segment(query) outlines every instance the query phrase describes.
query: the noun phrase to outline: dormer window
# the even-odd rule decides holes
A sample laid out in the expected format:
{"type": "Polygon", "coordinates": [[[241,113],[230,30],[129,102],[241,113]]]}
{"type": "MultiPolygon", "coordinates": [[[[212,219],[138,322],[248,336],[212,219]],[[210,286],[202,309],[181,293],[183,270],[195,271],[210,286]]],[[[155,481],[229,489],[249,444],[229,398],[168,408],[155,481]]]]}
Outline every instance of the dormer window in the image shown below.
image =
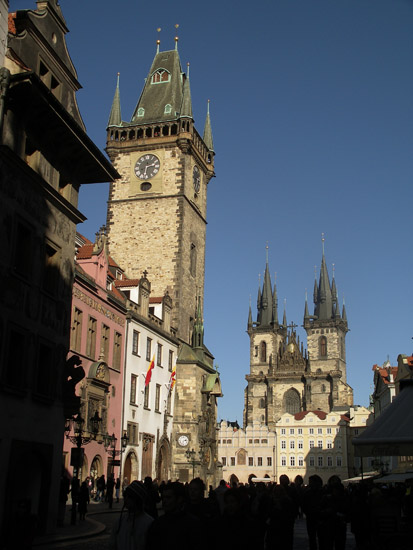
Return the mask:
{"type": "Polygon", "coordinates": [[[167,70],[163,69],[158,69],[152,76],[151,84],[152,82],[152,84],[168,82],[170,81],[170,74],[167,70]]]}
{"type": "Polygon", "coordinates": [[[137,116],[139,117],[143,117],[145,113],[145,109],[141,107],[141,108],[138,109],[137,116]]]}
{"type": "Polygon", "coordinates": [[[172,111],[172,106],[170,104],[166,104],[168,105],[165,105],[164,114],[170,114],[172,111]]]}

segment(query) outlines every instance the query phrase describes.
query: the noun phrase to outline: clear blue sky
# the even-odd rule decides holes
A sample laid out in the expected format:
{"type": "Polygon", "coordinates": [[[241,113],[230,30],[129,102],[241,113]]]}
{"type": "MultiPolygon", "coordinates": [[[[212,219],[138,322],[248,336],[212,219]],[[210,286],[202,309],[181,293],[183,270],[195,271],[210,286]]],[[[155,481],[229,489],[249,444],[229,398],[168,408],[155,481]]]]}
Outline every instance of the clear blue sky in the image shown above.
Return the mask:
{"type": "MultiPolygon", "coordinates": [[[[183,66],[189,60],[195,122],[199,130],[203,129],[207,99],[211,99],[211,114],[216,155],[216,178],[209,183],[206,263],[205,342],[214,354],[221,373],[224,396],[219,403],[219,418],[242,420],[244,377],[249,371],[249,341],[246,330],[250,294],[255,308],[259,276],[265,268],[265,247],[268,240],[271,273],[277,272],[279,302],[287,301],[287,320],[302,325],[306,287],[311,301],[315,265],[321,265],[321,232],[325,233],[326,257],[331,275],[331,263],[335,263],[339,298],[345,298],[350,330],[347,337],[348,382],[354,388],[355,404],[367,405],[372,386],[372,365],[388,359],[395,365],[398,354],[413,352],[412,305],[413,45],[413,2],[409,0],[286,0],[226,1],[160,0],[153,3],[123,0],[60,0],[70,32],[66,40],[83,88],[78,94],[78,103],[90,136],[102,150],[105,145],[105,131],[116,83],[116,75],[119,71],[123,120],[130,120],[156,49],[157,27],[161,27],[161,49],[173,49],[174,24],[179,23],[179,49],[183,66]]],[[[89,218],[78,230],[92,239],[99,226],[105,223],[108,185],[93,185],[81,188],[80,209],[89,218]]],[[[10,9],[35,8],[34,0],[10,1],[10,9]]]]}

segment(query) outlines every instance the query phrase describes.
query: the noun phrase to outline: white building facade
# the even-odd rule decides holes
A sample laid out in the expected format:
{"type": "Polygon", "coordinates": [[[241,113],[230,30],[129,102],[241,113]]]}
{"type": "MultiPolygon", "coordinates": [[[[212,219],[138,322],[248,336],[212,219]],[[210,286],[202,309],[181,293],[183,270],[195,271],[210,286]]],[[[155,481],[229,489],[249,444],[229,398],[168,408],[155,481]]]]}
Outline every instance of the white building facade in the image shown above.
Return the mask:
{"type": "Polygon", "coordinates": [[[126,478],[129,482],[136,479],[140,480],[148,476],[162,480],[170,480],[171,462],[171,442],[174,396],[174,390],[171,386],[171,378],[176,362],[179,343],[170,325],[172,302],[167,294],[161,298],[150,298],[150,284],[145,275],[139,280],[116,281],[116,284],[129,299],[128,306],[123,398],[122,424],[123,430],[128,436],[128,443],[121,458],[122,478],[126,478]],[[149,382],[145,383],[152,360],[154,360],[149,382]]]}
{"type": "Polygon", "coordinates": [[[311,475],[318,474],[326,484],[330,476],[337,475],[345,481],[354,470],[354,454],[351,443],[352,435],[365,428],[370,412],[364,407],[353,407],[350,411],[355,416],[351,417],[338,412],[326,413],[322,411],[305,411],[292,415],[285,412],[277,422],[275,430],[269,430],[267,426],[258,422],[248,425],[245,430],[236,428],[230,423],[221,421],[219,432],[219,456],[222,467],[223,478],[229,482],[236,481],[247,483],[252,475],[260,479],[266,478],[272,481],[279,481],[280,476],[286,474],[292,482],[298,474],[302,476],[306,484],[311,475]]]}

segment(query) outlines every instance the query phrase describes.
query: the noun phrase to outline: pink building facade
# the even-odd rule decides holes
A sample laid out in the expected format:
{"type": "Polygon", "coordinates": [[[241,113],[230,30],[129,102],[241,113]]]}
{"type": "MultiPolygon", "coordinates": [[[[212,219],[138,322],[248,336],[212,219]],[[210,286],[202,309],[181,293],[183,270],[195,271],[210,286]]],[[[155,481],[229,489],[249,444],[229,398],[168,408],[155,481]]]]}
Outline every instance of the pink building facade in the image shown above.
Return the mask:
{"type": "MultiPolygon", "coordinates": [[[[78,356],[85,372],[85,377],[76,387],[77,394],[80,398],[80,414],[84,420],[83,439],[92,439],[82,446],[84,450],[78,475],[81,481],[89,477],[95,481],[104,473],[106,480],[112,473],[116,478],[121,476],[119,452],[121,448],[121,438],[123,434],[121,429],[123,384],[124,347],[126,318],[125,299],[112,283],[115,278],[121,275],[121,270],[108,256],[105,229],[100,229],[94,244],[77,234],[77,249],[75,265],[75,278],[73,288],[70,349],[69,357],[78,356]],[[113,434],[117,440],[115,448],[105,448],[104,442],[105,436],[113,434]],[[97,434],[93,435],[93,424],[90,419],[97,414],[101,420],[97,434]]],[[[74,475],[76,466],[76,458],[72,458],[72,448],[77,446],[65,437],[63,453],[64,464],[69,473],[74,475]]],[[[67,435],[73,435],[73,430],[67,431],[67,435]]]]}

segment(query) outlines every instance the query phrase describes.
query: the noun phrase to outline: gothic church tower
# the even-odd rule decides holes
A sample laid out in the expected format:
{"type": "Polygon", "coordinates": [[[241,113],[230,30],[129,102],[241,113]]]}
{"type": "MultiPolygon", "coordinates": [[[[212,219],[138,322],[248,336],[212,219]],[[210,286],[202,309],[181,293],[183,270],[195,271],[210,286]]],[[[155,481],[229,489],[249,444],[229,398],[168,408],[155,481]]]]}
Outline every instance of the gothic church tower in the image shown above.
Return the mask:
{"type": "Polygon", "coordinates": [[[346,310],[343,304],[341,315],[334,274],[330,285],[330,282],[324,254],[324,241],[319,280],[314,282],[314,314],[310,316],[308,310],[308,305],[306,300],[304,315],[304,327],[307,333],[307,342],[309,359],[310,373],[307,386],[308,402],[312,410],[319,409],[324,411],[346,409],[353,404],[353,390],[347,383],[345,339],[348,328],[346,310]]]}
{"type": "Polygon", "coordinates": [[[321,410],[327,412],[334,410],[347,410],[353,403],[353,392],[346,379],[345,336],[348,330],[345,307],[340,315],[337,291],[334,277],[330,285],[323,249],[322,261],[319,284],[315,283],[314,297],[315,307],[313,316],[309,316],[307,300],[305,304],[304,325],[307,335],[308,355],[299,339],[293,323],[287,327],[286,313],[284,309],[282,325],[278,320],[278,303],[276,285],[272,288],[267,259],[263,283],[258,289],[257,310],[257,320],[253,323],[250,305],[247,331],[250,338],[250,372],[246,377],[248,385],[245,390],[243,428],[255,421],[268,425],[270,429],[274,429],[276,421],[286,412],[293,414],[302,411],[321,410]]]}
{"type": "Polygon", "coordinates": [[[121,178],[110,185],[107,221],[110,253],[132,278],[138,278],[145,269],[150,273],[154,295],[163,295],[167,289],[174,303],[172,325],[178,329],[178,335],[183,342],[191,343],[196,306],[196,296],[200,296],[203,303],[207,193],[207,185],[214,173],[214,154],[209,112],[208,113],[202,138],[196,130],[192,110],[189,74],[182,71],[176,40],[174,50],[159,52],[159,46],[130,122],[122,121],[120,105],[119,78],[108,124],[106,150],[121,178]]]}

